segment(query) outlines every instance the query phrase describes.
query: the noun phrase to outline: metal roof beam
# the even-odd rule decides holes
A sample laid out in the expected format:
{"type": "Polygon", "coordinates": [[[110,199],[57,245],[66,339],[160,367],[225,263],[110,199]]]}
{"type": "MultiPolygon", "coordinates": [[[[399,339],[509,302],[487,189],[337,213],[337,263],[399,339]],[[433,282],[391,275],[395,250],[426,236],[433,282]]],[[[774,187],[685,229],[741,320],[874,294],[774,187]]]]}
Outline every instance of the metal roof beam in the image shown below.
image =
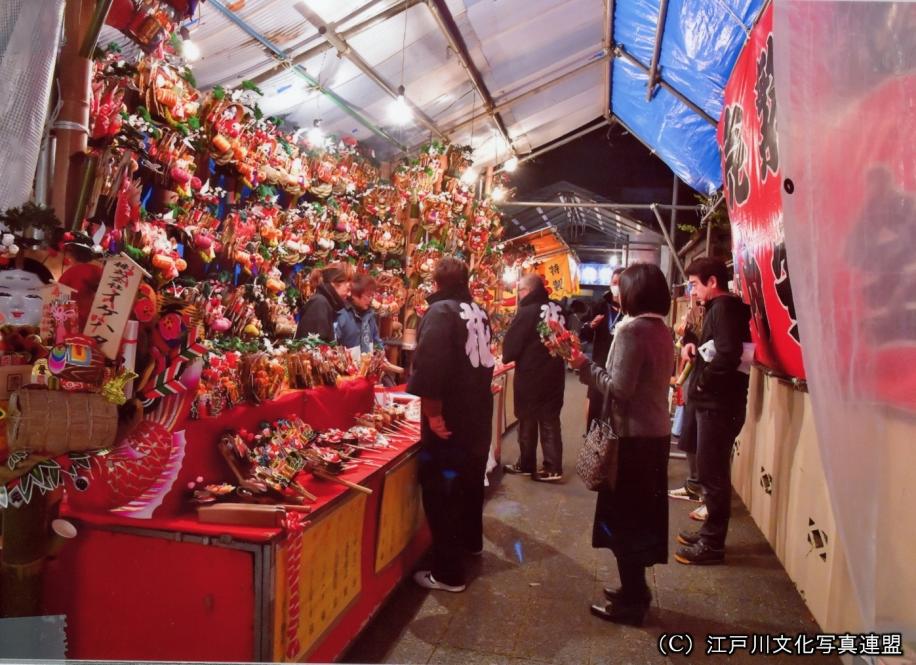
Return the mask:
{"type": "Polygon", "coordinates": [[[559,207],[579,207],[605,209],[636,210],[651,210],[655,208],[671,210],[675,208],[679,210],[697,211],[700,206],[690,205],[681,205],[673,206],[669,204],[659,204],[655,203],[647,204],[637,203],[631,204],[625,203],[595,202],[573,203],[564,203],[552,201],[547,202],[517,201],[512,201],[504,207],[509,208],[517,206],[522,207],[528,207],[539,206],[544,208],[559,207]]]}
{"type": "MultiPolygon", "coordinates": [[[[323,37],[335,48],[341,56],[347,58],[364,74],[393,99],[398,99],[402,93],[388,82],[357,52],[347,42],[334,28],[333,24],[328,23],[306,4],[296,3],[295,7],[298,12],[315,26],[323,37]]],[[[445,134],[441,131],[432,119],[424,113],[421,108],[404,96],[404,101],[416,116],[428,129],[441,138],[446,138],[445,134]]]]}
{"type": "Polygon", "coordinates": [[[618,253],[624,250],[621,248],[609,247],[590,245],[580,245],[576,248],[581,252],[600,253],[618,253]]]}
{"type": "MultiPolygon", "coordinates": [[[[564,211],[554,209],[549,211],[549,215],[544,215],[546,219],[536,219],[536,223],[530,224],[526,224],[519,220],[518,226],[523,226],[528,229],[537,229],[550,228],[562,233],[567,227],[574,223],[568,219],[564,211]]],[[[621,242],[626,242],[629,237],[626,232],[615,229],[607,229],[587,219],[583,224],[586,229],[594,231],[606,237],[609,237],[621,242]]]]}
{"type": "Polygon", "coordinates": [[[653,54],[648,74],[646,101],[650,102],[653,96],[655,87],[659,76],[658,66],[661,52],[662,42],[668,6],[668,0],[661,0],[659,11],[653,54]]]}
{"type": "MultiPolygon", "coordinates": [[[[536,86],[514,96],[500,101],[493,107],[493,111],[498,113],[509,109],[515,105],[534,95],[538,94],[551,87],[568,79],[597,64],[608,61],[612,56],[611,52],[604,50],[597,58],[576,66],[536,86]]],[[[472,116],[447,129],[447,133],[451,134],[460,130],[476,121],[476,116],[472,116]]]]}
{"type": "MultiPolygon", "coordinates": [[[[527,221],[532,223],[526,225],[532,226],[536,223],[541,224],[549,223],[555,226],[560,226],[569,223],[569,218],[565,209],[564,211],[562,206],[555,206],[546,209],[543,213],[528,212],[520,214],[515,214],[512,218],[517,220],[524,225],[527,221]]],[[[585,223],[595,225],[587,220],[585,223]]],[[[614,224],[616,229],[616,221],[614,224]]],[[[631,230],[626,227],[628,231],[631,230]]]]}
{"type": "Polygon", "coordinates": [[[612,216],[600,209],[597,210],[593,209],[590,211],[600,219],[602,223],[625,229],[629,232],[634,234],[643,233],[645,230],[640,222],[632,218],[615,213],[619,218],[612,216]]]}
{"type": "MultiPolygon", "coordinates": [[[[628,241],[628,236],[622,233],[604,230],[597,227],[592,222],[585,222],[585,229],[598,233],[601,236],[608,239],[613,242],[620,243],[624,243],[628,241]]],[[[563,232],[568,224],[563,224],[555,227],[558,231],[563,232]]],[[[580,244],[572,240],[571,244],[580,244]]]]}
{"type": "MultiPolygon", "coordinates": [[[[715,128],[718,124],[717,121],[704,110],[671,85],[663,77],[657,76],[657,83],[670,92],[685,105],[696,113],[715,128]]],[[[648,75],[650,71],[649,67],[644,64],[626,50],[623,45],[619,44],[614,47],[616,55],[623,58],[630,63],[648,75]]]]}
{"type": "MultiPolygon", "coordinates": [[[[529,153],[518,160],[520,164],[567,144],[606,125],[607,121],[602,119],[599,123],[586,127],[564,138],[549,145],[529,153]]],[[[496,172],[498,173],[504,171],[502,166],[496,172]]]]}
{"type": "Polygon", "coordinates": [[[483,102],[488,113],[492,118],[512,155],[516,154],[515,148],[509,135],[508,130],[500,114],[495,109],[496,105],[488,88],[483,80],[481,73],[474,63],[469,52],[465,41],[445,0],[427,0],[426,4],[452,49],[458,57],[465,71],[483,102]]]}
{"type": "MultiPolygon", "coordinates": [[[[321,42],[301,53],[294,55],[283,53],[277,55],[277,62],[265,70],[250,79],[258,85],[282,73],[289,68],[303,64],[334,47],[320,35],[315,35],[308,38],[300,47],[317,42],[321,42]]],[[[425,0],[406,0],[380,12],[356,24],[340,33],[344,39],[348,40],[406,11],[425,0]]],[[[339,21],[335,22],[335,26],[339,26],[351,20],[378,3],[374,2],[369,5],[362,6],[339,21]]]]}
{"type": "MultiPolygon", "coordinates": [[[[379,126],[367,118],[345,100],[329,89],[325,88],[300,65],[293,65],[292,70],[317,90],[323,93],[343,110],[365,127],[398,148],[405,149],[403,145],[379,126]]],[[[211,0],[211,4],[231,22],[273,54],[277,56],[283,56],[283,52],[280,48],[258,32],[234,12],[223,4],[224,0],[211,0]]]]}
{"type": "Polygon", "coordinates": [[[604,0],[603,48],[610,54],[610,61],[606,68],[604,79],[604,98],[602,102],[604,110],[604,118],[608,125],[612,125],[614,120],[612,113],[612,77],[614,50],[613,31],[615,0],[604,0]]]}

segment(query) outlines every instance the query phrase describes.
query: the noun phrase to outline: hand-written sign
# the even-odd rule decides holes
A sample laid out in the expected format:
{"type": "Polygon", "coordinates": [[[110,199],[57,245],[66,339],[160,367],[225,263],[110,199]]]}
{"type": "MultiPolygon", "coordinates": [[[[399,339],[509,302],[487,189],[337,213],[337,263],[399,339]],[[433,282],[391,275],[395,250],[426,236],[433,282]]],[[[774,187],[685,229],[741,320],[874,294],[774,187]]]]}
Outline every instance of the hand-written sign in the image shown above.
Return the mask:
{"type": "Polygon", "coordinates": [[[562,253],[545,259],[537,268],[538,273],[545,279],[545,284],[552,299],[558,300],[575,294],[578,290],[578,285],[574,282],[570,268],[570,257],[568,253],[562,253]]]}
{"type": "Polygon", "coordinates": [[[128,320],[138,288],[145,272],[141,267],[124,255],[112,257],[106,261],[98,291],[95,296],[84,331],[85,335],[94,339],[106,357],[113,360],[117,357],[126,324],[128,320]]]}

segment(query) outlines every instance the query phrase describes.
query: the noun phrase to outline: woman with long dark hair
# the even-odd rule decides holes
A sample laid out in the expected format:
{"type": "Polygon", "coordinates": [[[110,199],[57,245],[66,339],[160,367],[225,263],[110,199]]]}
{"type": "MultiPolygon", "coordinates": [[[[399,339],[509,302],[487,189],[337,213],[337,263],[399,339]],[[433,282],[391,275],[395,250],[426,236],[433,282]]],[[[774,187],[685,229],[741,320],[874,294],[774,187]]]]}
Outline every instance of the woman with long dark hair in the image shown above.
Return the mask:
{"type": "Polygon", "coordinates": [[[313,270],[309,277],[310,284],[314,292],[312,296],[303,306],[297,332],[299,338],[314,334],[324,341],[330,343],[336,341],[334,324],[338,312],[343,309],[350,294],[351,282],[351,267],[343,263],[334,263],[322,269],[313,270]]]}
{"type": "Polygon", "coordinates": [[[592,539],[593,547],[611,549],[616,557],[621,583],[620,589],[604,589],[609,602],[591,606],[592,613],[611,622],[641,625],[650,607],[652,595],[646,581],[646,567],[668,562],[667,462],[670,443],[670,420],[668,406],[668,393],[674,358],[672,335],[666,321],[671,301],[667,282],[657,266],[641,263],[630,266],[620,276],[620,308],[627,317],[616,326],[614,339],[605,368],[580,355],[569,363],[580,372],[580,380],[607,399],[606,419],[610,420],[620,440],[617,476],[614,489],[602,488],[598,493],[592,539]]]}

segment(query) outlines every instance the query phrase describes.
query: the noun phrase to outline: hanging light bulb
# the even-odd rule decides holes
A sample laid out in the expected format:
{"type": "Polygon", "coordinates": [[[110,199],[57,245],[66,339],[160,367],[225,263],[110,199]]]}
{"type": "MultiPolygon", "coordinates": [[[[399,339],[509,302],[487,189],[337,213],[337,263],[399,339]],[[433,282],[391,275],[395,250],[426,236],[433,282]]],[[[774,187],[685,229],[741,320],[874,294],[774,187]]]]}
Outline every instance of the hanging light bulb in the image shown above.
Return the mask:
{"type": "Polygon", "coordinates": [[[513,156],[505,162],[503,166],[503,170],[510,173],[514,172],[518,167],[519,163],[519,159],[517,157],[513,156]]]}
{"type": "Polygon", "coordinates": [[[309,129],[307,133],[307,138],[309,143],[314,146],[319,146],[323,144],[325,138],[325,134],[321,127],[321,119],[314,119],[312,128],[309,129]]]}
{"type": "Polygon", "coordinates": [[[465,170],[461,176],[461,182],[468,186],[472,185],[476,183],[478,179],[478,173],[474,167],[470,166],[465,170]]]}
{"type": "Polygon", "coordinates": [[[492,196],[493,200],[499,202],[503,201],[506,197],[507,193],[505,189],[501,186],[496,186],[492,192],[492,196]]]}
{"type": "Polygon", "coordinates": [[[398,95],[396,99],[392,101],[389,107],[389,118],[392,123],[396,125],[401,126],[408,124],[413,118],[413,113],[405,98],[405,89],[402,84],[398,89],[398,95]]]}
{"type": "Polygon", "coordinates": [[[182,40],[181,45],[181,55],[186,61],[191,62],[198,60],[200,58],[201,54],[199,47],[191,39],[190,32],[186,26],[182,26],[179,31],[182,40]]]}
{"type": "Polygon", "coordinates": [[[187,40],[182,43],[182,55],[186,61],[193,62],[199,59],[201,55],[199,47],[191,40],[187,40]]]}

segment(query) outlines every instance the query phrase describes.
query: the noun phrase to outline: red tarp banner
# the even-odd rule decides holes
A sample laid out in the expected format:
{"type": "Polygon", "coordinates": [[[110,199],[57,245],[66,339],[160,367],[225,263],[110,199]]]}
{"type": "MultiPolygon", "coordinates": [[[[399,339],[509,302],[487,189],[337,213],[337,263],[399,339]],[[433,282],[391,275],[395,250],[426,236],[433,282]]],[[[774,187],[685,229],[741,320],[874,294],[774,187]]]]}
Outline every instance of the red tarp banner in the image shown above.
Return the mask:
{"type": "Polygon", "coordinates": [[[800,340],[787,264],[781,195],[782,180],[777,135],[775,85],[773,71],[773,17],[771,3],[754,28],[725,89],[725,108],[718,125],[718,139],[722,154],[723,186],[731,222],[736,276],[743,298],[752,308],[751,326],[757,361],[782,374],[800,378],[805,377],[800,340]]]}

